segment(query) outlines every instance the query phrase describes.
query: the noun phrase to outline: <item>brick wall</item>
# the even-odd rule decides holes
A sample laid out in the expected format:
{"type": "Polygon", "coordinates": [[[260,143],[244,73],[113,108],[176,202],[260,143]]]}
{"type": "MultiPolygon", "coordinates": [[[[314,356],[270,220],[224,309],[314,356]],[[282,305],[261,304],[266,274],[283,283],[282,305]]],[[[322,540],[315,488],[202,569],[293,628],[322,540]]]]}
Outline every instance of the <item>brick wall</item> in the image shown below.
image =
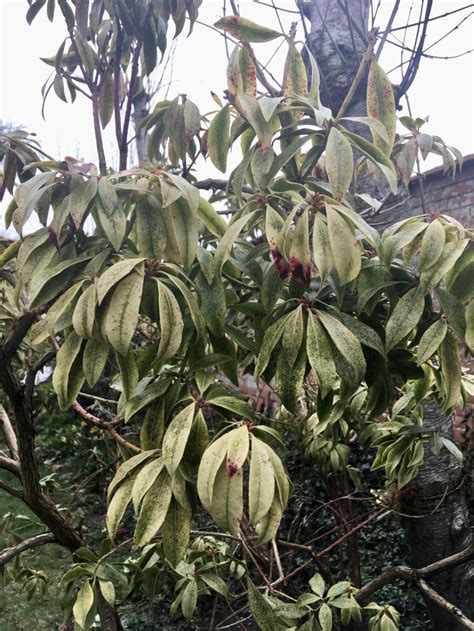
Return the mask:
{"type": "MultiPolygon", "coordinates": [[[[443,174],[442,167],[431,170],[424,174],[423,186],[426,212],[433,212],[447,214],[458,220],[466,227],[474,227],[474,154],[466,156],[461,172],[457,172],[454,178],[443,174]]],[[[415,177],[410,183],[410,198],[403,212],[405,216],[413,216],[424,213],[420,189],[420,183],[415,177]]]]}

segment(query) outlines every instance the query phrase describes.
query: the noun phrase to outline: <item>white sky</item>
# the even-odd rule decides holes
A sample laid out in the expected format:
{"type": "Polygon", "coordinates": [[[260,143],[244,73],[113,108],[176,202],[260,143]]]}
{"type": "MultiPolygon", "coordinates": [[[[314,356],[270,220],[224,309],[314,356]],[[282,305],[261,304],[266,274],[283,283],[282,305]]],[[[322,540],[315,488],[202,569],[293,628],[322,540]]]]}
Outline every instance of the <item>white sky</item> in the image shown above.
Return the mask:
{"type": "MultiPolygon", "coordinates": [[[[95,162],[95,147],[88,101],[80,95],[72,106],[64,104],[51,92],[45,108],[45,121],[41,116],[42,97],[40,91],[51,69],[38,58],[54,55],[66,32],[60,15],[50,24],[43,9],[30,28],[25,19],[27,0],[0,0],[0,119],[23,125],[28,130],[36,133],[45,151],[57,157],[71,155],[95,162]]],[[[449,144],[456,146],[465,155],[474,152],[473,112],[474,108],[474,75],[473,54],[454,59],[422,59],[419,72],[409,94],[413,115],[423,117],[429,114],[430,120],[425,128],[427,132],[439,135],[449,144]]],[[[211,90],[219,94],[226,88],[225,71],[227,62],[223,40],[215,31],[197,24],[190,39],[180,36],[173,64],[173,81],[169,88],[169,98],[183,92],[205,112],[216,108],[210,96],[211,90]]],[[[445,56],[458,54],[474,48],[474,4],[471,9],[430,23],[427,45],[434,42],[455,26],[465,16],[471,15],[456,31],[429,51],[433,55],[445,56]]],[[[267,26],[279,28],[272,9],[248,0],[240,3],[242,15],[267,26]]],[[[204,0],[198,19],[209,26],[222,16],[223,0],[215,1],[204,0]]],[[[386,45],[381,62],[386,71],[400,64],[400,49],[386,45]]],[[[398,21],[401,25],[413,6],[410,21],[417,22],[420,1],[402,0],[398,21]]],[[[432,15],[439,15],[470,3],[452,0],[448,2],[435,1],[432,15]]],[[[377,23],[383,29],[394,2],[382,0],[377,23]]],[[[256,46],[257,55],[264,61],[270,57],[275,47],[273,43],[256,46]]],[[[105,132],[105,145],[109,158],[114,155],[112,122],[105,132]]],[[[281,75],[283,66],[282,57],[277,55],[272,63],[277,75],[281,75]]],[[[276,4],[289,9],[296,8],[293,0],[277,0],[276,4]]],[[[211,165],[206,165],[203,176],[219,176],[211,165]]],[[[297,16],[282,12],[285,27],[297,16]]],[[[400,81],[399,70],[390,75],[394,84],[400,81]]],[[[427,163],[427,168],[438,164],[434,158],[427,163]]],[[[304,39],[301,27],[297,37],[304,39]]],[[[406,106],[400,115],[407,114],[406,106]]]]}

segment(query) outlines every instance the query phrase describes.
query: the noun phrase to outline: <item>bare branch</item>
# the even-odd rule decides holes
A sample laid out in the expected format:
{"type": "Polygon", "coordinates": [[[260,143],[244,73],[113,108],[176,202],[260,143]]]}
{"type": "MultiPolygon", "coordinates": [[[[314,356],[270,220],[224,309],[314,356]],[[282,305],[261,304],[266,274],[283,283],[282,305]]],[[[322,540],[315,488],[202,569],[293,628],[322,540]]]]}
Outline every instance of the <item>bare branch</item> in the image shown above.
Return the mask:
{"type": "Polygon", "coordinates": [[[72,405],[72,406],[80,415],[84,420],[95,427],[108,432],[119,444],[136,453],[141,453],[142,449],[128,441],[118,433],[114,426],[118,424],[118,421],[107,422],[95,416],[86,410],[75,400],[72,405]]]}
{"type": "Polygon", "coordinates": [[[0,569],[1,569],[14,558],[25,551],[49,543],[55,542],[56,539],[54,533],[43,533],[24,540],[18,544],[9,548],[4,549],[0,554],[0,569]]]}
{"type": "Polygon", "coordinates": [[[380,575],[362,587],[356,594],[356,600],[360,603],[365,603],[371,598],[373,594],[385,585],[392,582],[397,578],[401,578],[407,580],[420,580],[420,577],[425,578],[436,573],[461,564],[466,561],[474,557],[474,544],[462,551],[424,567],[420,569],[416,569],[405,566],[396,566],[385,571],[380,575]]]}
{"type": "Polygon", "coordinates": [[[460,609],[444,598],[430,586],[424,579],[417,581],[417,585],[424,594],[439,606],[449,611],[456,620],[460,627],[473,631],[474,627],[473,621],[466,617],[460,609]]]}
{"type": "Polygon", "coordinates": [[[7,445],[10,451],[12,458],[17,461],[19,460],[18,451],[18,444],[16,435],[13,428],[12,424],[4,407],[0,403],[0,420],[7,445]]]}
{"type": "Polygon", "coordinates": [[[20,466],[19,462],[8,457],[4,455],[0,454],[0,468],[8,471],[18,476],[20,475],[20,466]]]}
{"type": "Polygon", "coordinates": [[[1,489],[13,496],[18,498],[19,499],[24,500],[24,496],[22,490],[16,488],[7,483],[2,480],[0,480],[0,489],[1,489]]]}

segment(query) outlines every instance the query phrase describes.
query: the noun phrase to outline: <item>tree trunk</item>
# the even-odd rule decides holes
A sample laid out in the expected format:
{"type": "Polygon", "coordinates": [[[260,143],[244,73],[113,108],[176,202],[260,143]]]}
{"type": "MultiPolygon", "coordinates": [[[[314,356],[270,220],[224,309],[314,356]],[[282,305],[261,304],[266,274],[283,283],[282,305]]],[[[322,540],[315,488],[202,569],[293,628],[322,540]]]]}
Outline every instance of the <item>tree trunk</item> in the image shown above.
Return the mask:
{"type": "Polygon", "coordinates": [[[135,97],[133,101],[133,117],[135,132],[135,145],[137,153],[138,164],[141,168],[143,166],[147,156],[146,135],[142,129],[139,129],[140,124],[143,119],[149,112],[149,97],[144,88],[135,97]]]}
{"type": "MultiPolygon", "coordinates": [[[[424,461],[414,482],[408,488],[402,511],[415,516],[405,521],[411,552],[412,564],[415,568],[424,566],[463,550],[472,543],[469,515],[465,496],[466,486],[463,482],[463,467],[444,447],[438,455],[434,455],[429,448],[425,448],[424,461]]],[[[449,601],[461,609],[467,617],[474,619],[474,600],[472,596],[474,588],[474,559],[462,565],[434,576],[429,581],[435,590],[441,594],[449,601]]],[[[431,404],[424,407],[424,430],[452,435],[451,421],[445,417],[438,405],[431,404]]],[[[465,627],[458,626],[451,614],[427,599],[427,604],[435,631],[456,631],[465,627]]]]}
{"type": "MultiPolygon", "coordinates": [[[[309,47],[316,59],[321,73],[321,99],[324,105],[330,107],[334,115],[336,115],[351,85],[368,42],[368,24],[370,0],[314,0],[304,3],[304,12],[310,21],[309,47]]],[[[349,116],[366,115],[366,80],[362,80],[346,113],[349,116]]]]}

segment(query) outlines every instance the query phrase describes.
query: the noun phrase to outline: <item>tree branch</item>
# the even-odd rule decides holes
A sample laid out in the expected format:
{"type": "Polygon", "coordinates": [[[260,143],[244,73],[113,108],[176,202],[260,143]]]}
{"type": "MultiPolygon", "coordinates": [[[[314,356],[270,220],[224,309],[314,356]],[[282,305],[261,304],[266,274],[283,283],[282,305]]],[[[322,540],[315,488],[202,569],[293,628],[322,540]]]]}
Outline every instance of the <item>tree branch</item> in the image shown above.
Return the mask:
{"type": "Polygon", "coordinates": [[[397,566],[390,568],[374,579],[362,587],[355,596],[356,600],[362,604],[368,601],[375,592],[385,585],[392,582],[397,578],[401,578],[407,580],[421,580],[433,574],[461,564],[474,556],[474,544],[460,552],[419,569],[411,568],[407,566],[397,566]]]}
{"type": "Polygon", "coordinates": [[[83,408],[78,401],[74,401],[72,406],[87,423],[107,432],[120,444],[135,453],[141,453],[141,448],[128,441],[118,433],[114,426],[118,424],[117,422],[107,422],[95,416],[83,408]]]}
{"type": "Polygon", "coordinates": [[[53,533],[44,533],[42,534],[36,535],[25,540],[14,546],[5,549],[0,552],[0,570],[11,560],[25,551],[45,544],[55,542],[56,539],[53,533]]]}
{"type": "Polygon", "coordinates": [[[424,594],[439,606],[449,611],[453,617],[457,620],[458,625],[471,631],[474,629],[474,622],[467,618],[460,609],[444,598],[429,585],[425,580],[422,579],[417,581],[417,585],[424,594]]]}
{"type": "Polygon", "coordinates": [[[0,420],[7,445],[10,451],[13,460],[18,461],[19,458],[18,453],[18,444],[16,435],[13,428],[12,424],[4,407],[0,403],[0,420]]]}
{"type": "MultiPolygon", "coordinates": [[[[201,190],[225,190],[228,185],[228,181],[223,179],[217,179],[210,178],[193,183],[193,186],[201,190]]],[[[243,192],[252,194],[256,191],[248,186],[243,186],[242,189],[243,192]]]]}

